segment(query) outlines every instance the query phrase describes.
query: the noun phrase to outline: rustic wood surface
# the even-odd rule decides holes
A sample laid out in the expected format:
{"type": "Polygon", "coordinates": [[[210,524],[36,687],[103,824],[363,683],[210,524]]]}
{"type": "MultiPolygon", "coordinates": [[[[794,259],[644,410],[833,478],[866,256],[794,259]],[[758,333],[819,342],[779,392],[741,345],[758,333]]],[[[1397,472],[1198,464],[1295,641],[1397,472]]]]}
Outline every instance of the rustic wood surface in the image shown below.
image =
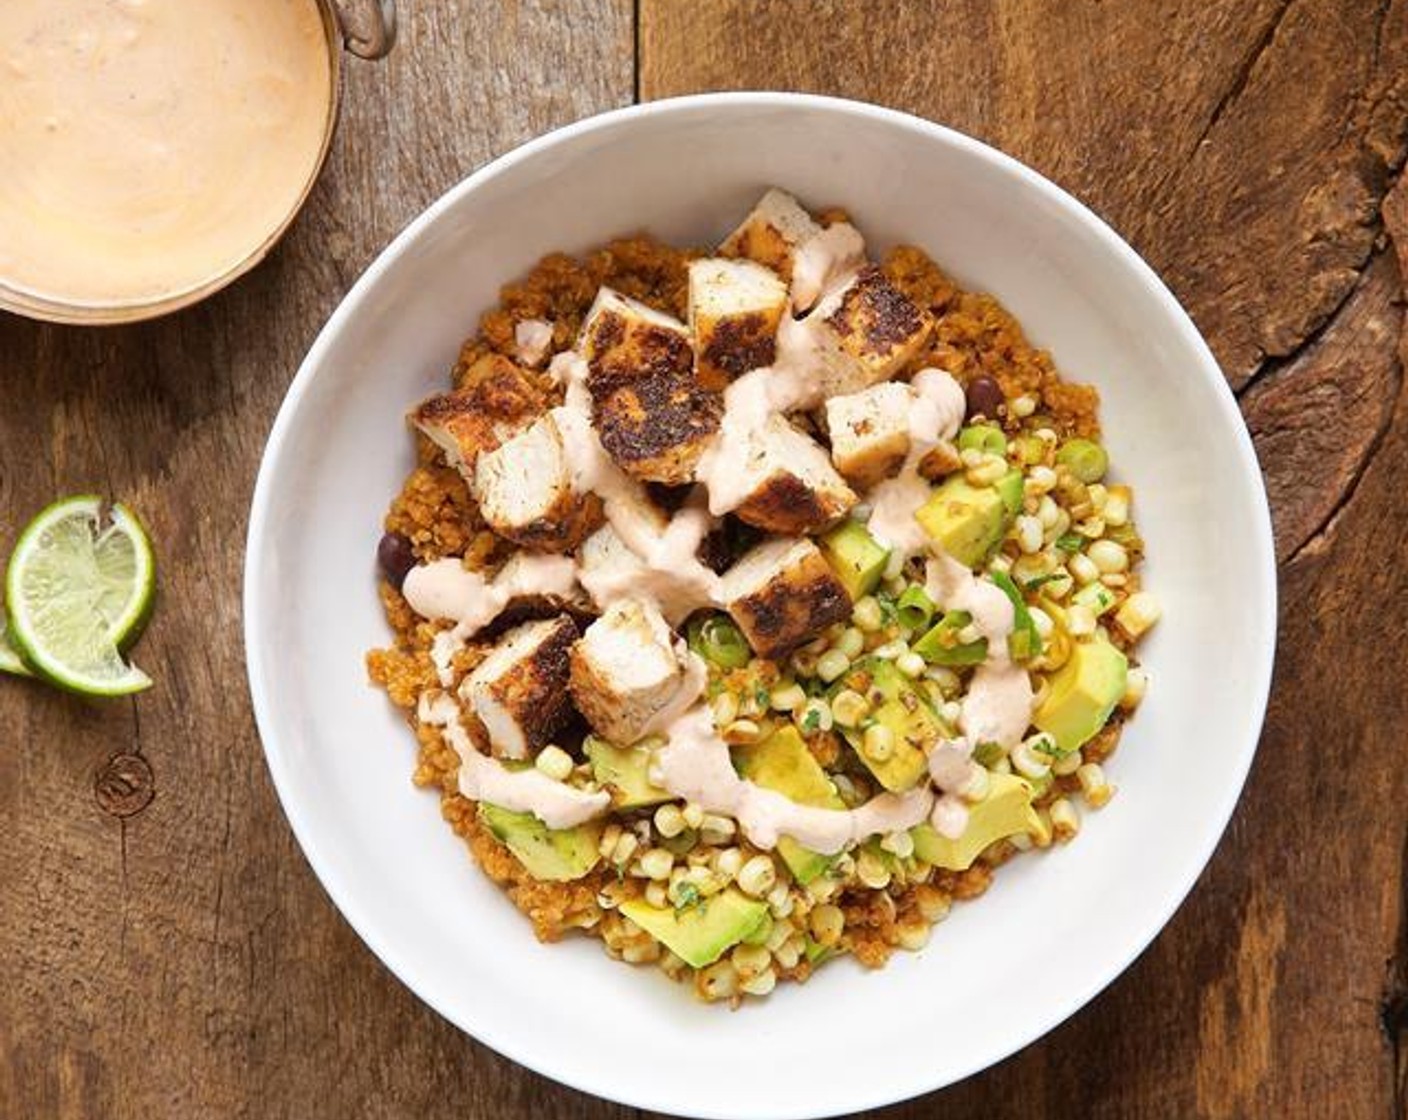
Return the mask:
{"type": "Polygon", "coordinates": [[[403,6],[403,41],[386,64],[349,66],[344,116],[332,158],[305,214],[265,267],[198,309],[134,329],[73,330],[0,315],[0,544],[55,494],[95,489],[127,499],[149,519],[162,555],[162,602],[139,658],[160,685],[135,703],[91,707],[25,682],[0,681],[0,1117],[622,1117],[636,1112],[586,1098],[519,1069],[436,1018],[374,959],[333,909],[298,852],[270,787],[249,711],[240,640],[239,585],[247,504],[264,437],[299,358],[354,277],[410,216],[478,164],[549,127],[640,98],[719,88],[793,88],[868,98],[948,123],[1013,152],[1085,199],[1133,242],[1192,311],[1242,398],[1275,506],[1283,602],[1276,682],[1262,746],[1244,800],[1207,874],[1164,934],[1123,978],[1066,1025],[997,1068],[948,1090],[876,1115],[978,1117],[1408,1117],[1408,681],[1396,648],[1408,627],[1408,406],[1403,389],[1408,185],[1395,188],[1408,142],[1408,0],[866,0],[509,0],[497,5],[425,0],[403,6]]]}

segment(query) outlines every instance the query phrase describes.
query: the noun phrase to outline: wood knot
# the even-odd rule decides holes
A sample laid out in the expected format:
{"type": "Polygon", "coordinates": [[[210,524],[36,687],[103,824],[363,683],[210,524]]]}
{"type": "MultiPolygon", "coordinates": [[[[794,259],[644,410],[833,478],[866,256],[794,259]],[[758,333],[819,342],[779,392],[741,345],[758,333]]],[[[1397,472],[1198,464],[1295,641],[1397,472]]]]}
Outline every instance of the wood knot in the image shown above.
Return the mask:
{"type": "Polygon", "coordinates": [[[118,818],[130,817],[140,812],[150,804],[155,794],[153,770],[141,755],[125,753],[116,754],[99,770],[94,783],[95,798],[101,809],[118,818]]]}

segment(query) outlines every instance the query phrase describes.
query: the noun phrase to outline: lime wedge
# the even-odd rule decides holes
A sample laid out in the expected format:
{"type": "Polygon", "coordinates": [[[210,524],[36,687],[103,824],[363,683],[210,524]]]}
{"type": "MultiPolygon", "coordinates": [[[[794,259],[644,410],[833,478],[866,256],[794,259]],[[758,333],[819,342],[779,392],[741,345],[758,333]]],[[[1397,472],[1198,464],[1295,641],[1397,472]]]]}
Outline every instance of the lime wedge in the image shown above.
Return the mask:
{"type": "Polygon", "coordinates": [[[155,597],[155,562],[150,543],[138,520],[120,503],[111,507],[108,524],[103,524],[102,500],[92,495],[64,499],[43,510],[25,529],[9,562],[4,589],[10,640],[27,666],[57,685],[85,695],[116,696],[142,691],[153,683],[142,671],[125,663],[120,652],[136,640],[150,613],[155,597]]]}
{"type": "Polygon", "coordinates": [[[22,676],[32,676],[20,657],[8,640],[4,612],[0,609],[0,673],[7,673],[22,676]]]}

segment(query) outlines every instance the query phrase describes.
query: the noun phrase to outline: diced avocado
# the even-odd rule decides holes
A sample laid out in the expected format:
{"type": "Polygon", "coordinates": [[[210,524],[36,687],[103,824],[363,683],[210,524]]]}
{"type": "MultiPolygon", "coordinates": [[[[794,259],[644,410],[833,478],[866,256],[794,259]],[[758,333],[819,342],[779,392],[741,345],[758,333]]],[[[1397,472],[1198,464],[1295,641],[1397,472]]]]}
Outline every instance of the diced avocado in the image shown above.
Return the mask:
{"type": "Polygon", "coordinates": [[[598,847],[602,830],[600,823],[590,822],[568,829],[552,830],[532,814],[513,811],[482,801],[478,807],[479,817],[496,839],[503,843],[535,879],[546,881],[567,881],[581,878],[593,869],[600,860],[598,847]]]}
{"type": "Polygon", "coordinates": [[[869,656],[856,663],[831,688],[832,697],[843,688],[852,689],[867,697],[873,707],[864,724],[875,721],[893,731],[894,742],[890,757],[880,761],[868,757],[863,749],[864,727],[843,728],[843,733],[862,761],[884,788],[893,792],[903,792],[913,787],[927,772],[927,749],[947,732],[927,698],[898,669],[893,662],[869,656]]]}
{"type": "Polygon", "coordinates": [[[1102,728],[1126,690],[1127,660],[1124,654],[1106,639],[1096,637],[1092,640],[1073,642],[1067,662],[1049,678],[1049,689],[1046,697],[1033,714],[1033,724],[1052,735],[1059,750],[1069,752],[1078,749],[1102,728]]]}
{"type": "Polygon", "coordinates": [[[853,602],[874,590],[882,577],[889,555],[889,550],[876,541],[859,521],[846,520],[817,539],[819,547],[853,602]]]}
{"type": "Polygon", "coordinates": [[[640,898],[622,902],[620,911],[692,967],[701,968],[713,963],[728,949],[752,935],[769,916],[766,903],[749,898],[735,889],[729,888],[681,910],[654,907],[640,898]]]}
{"type": "Polygon", "coordinates": [[[962,836],[956,840],[944,837],[926,823],[911,829],[915,855],[920,859],[935,866],[957,871],[966,870],[984,849],[998,840],[1017,834],[1040,832],[1041,820],[1033,808],[1031,787],[1021,777],[993,772],[989,777],[989,791],[984,800],[970,806],[967,826],[962,836]]]}
{"type": "MultiPolygon", "coordinates": [[[[760,743],[732,747],[731,752],[735,767],[743,777],[762,787],[780,793],[799,804],[834,809],[846,808],[829,777],[808,749],[800,733],[793,726],[785,726],[760,743]]],[[[800,885],[807,885],[828,869],[834,859],[805,848],[790,837],[779,837],[776,850],[800,885]]]]}
{"type": "Polygon", "coordinates": [[[936,488],[915,516],[931,540],[956,560],[970,568],[982,566],[1003,538],[1021,506],[1022,494],[1022,477],[1019,471],[1011,471],[993,486],[974,486],[961,474],[952,475],[936,488]]]}
{"type": "Polygon", "coordinates": [[[926,662],[950,667],[982,664],[987,655],[987,640],[983,638],[967,643],[961,643],[958,638],[959,632],[972,621],[971,613],[964,611],[950,611],[945,613],[936,624],[912,645],[913,652],[918,653],[926,662]]]}
{"type": "Polygon", "coordinates": [[[611,793],[614,806],[622,809],[652,806],[672,800],[672,795],[649,782],[648,770],[652,752],[650,746],[641,744],[629,747],[619,747],[592,734],[584,739],[583,750],[590,762],[597,782],[611,793]]]}
{"type": "Polygon", "coordinates": [[[1008,598],[1014,608],[1014,622],[1013,629],[1008,638],[1009,653],[1014,659],[1025,660],[1039,656],[1043,650],[1043,643],[1024,597],[1010,576],[1006,572],[992,571],[989,578],[1008,598]]]}

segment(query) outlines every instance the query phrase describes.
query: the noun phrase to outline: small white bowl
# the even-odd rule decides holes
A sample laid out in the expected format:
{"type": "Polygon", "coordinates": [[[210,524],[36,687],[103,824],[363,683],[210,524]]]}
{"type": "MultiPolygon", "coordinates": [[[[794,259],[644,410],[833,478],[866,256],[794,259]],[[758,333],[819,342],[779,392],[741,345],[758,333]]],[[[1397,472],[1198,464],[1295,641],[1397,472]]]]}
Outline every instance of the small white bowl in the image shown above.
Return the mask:
{"type": "Polygon", "coordinates": [[[525,145],[466,179],[409,226],[364,274],[318,338],[292,385],[269,439],[252,506],[245,579],[245,631],[252,699],[272,774],[294,832],[331,897],[370,947],[420,997],[480,1041],[553,1079],[638,1107],[705,1117],[818,1117],[878,1106],[939,1088],[995,1063],[1069,1017],[1125,969],[1167,922],[1208,861],[1235,805],[1256,746],[1270,680],[1275,634],[1275,569],[1267,505],[1252,444],[1212,355],[1177,302],[1136,253],[1079,203],[1016,161],[948,129],[866,104],[795,95],[739,93],[658,102],[593,118],[525,145]],[[956,908],[921,954],[899,953],[878,973],[844,960],[737,1013],[700,1003],[653,971],[611,962],[594,940],[538,945],[526,921],[472,864],[430,795],[412,788],[413,739],[382,694],[367,684],[362,655],[389,636],[375,592],[374,555],[384,508],[414,461],[402,414],[409,403],[443,386],[459,345],[504,284],[551,250],[580,251],[621,233],[645,229],[679,244],[712,244],[773,183],[813,204],[847,207],[875,251],[902,240],[923,246],[965,286],[996,293],[1069,378],[1097,384],[1116,475],[1136,486],[1136,513],[1148,546],[1147,580],[1167,612],[1141,653],[1153,683],[1109,770],[1121,791],[1106,810],[1088,815],[1078,841],[1003,867],[987,897],[956,908]]]}

